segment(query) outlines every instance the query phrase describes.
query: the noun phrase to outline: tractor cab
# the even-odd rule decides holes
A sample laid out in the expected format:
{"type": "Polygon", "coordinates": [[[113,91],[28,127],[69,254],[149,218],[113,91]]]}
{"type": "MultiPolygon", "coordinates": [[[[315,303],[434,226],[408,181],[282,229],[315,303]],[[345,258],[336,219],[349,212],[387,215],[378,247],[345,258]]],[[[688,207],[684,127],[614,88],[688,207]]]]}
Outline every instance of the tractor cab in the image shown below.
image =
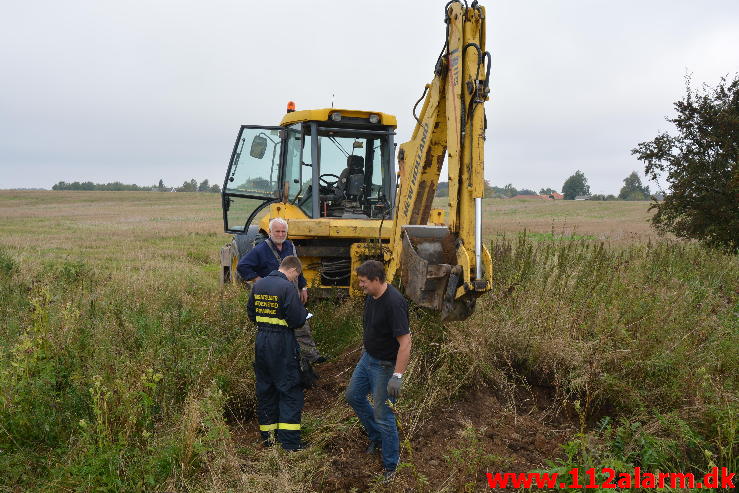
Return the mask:
{"type": "Polygon", "coordinates": [[[262,211],[267,212],[269,204],[280,202],[296,206],[307,219],[331,218],[362,219],[392,219],[395,190],[394,135],[397,124],[394,116],[376,112],[336,109],[294,111],[288,104],[288,111],[279,126],[261,126],[245,125],[240,128],[232,153],[223,187],[222,198],[225,232],[243,234],[262,211]]]}

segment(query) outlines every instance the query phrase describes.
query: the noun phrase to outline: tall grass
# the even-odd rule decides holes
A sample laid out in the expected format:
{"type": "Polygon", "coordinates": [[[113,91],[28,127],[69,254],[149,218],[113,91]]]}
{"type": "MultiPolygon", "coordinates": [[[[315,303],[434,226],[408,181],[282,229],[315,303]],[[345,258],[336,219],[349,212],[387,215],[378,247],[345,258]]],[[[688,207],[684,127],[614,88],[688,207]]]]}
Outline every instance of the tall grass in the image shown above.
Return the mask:
{"type": "Polygon", "coordinates": [[[249,374],[250,333],[244,330],[243,293],[235,290],[219,294],[215,288],[206,289],[164,270],[142,276],[105,272],[78,260],[64,259],[46,264],[42,270],[22,265],[4,271],[0,286],[4,301],[0,361],[0,475],[7,484],[23,488],[44,485],[50,488],[99,488],[114,490],[142,489],[172,480],[181,481],[198,472],[211,443],[226,429],[222,411],[225,395],[240,391],[241,376],[249,374]],[[31,458],[32,468],[23,462],[31,458]]]}
{"type": "MultiPolygon", "coordinates": [[[[321,414],[306,413],[305,437],[316,445],[307,452],[286,457],[277,450],[259,451],[236,432],[232,422],[253,419],[253,328],[244,315],[245,292],[237,288],[220,291],[215,284],[162,266],[153,270],[107,269],[79,258],[58,258],[39,265],[19,250],[0,250],[0,490],[209,491],[278,489],[288,491],[323,490],[330,444],[354,437],[359,426],[338,394],[321,414]]],[[[736,287],[739,283],[738,258],[685,243],[652,243],[615,248],[585,240],[520,237],[498,238],[491,244],[495,259],[495,289],[480,299],[473,318],[442,327],[430,313],[413,309],[414,349],[408,380],[398,408],[408,448],[423,427],[432,426],[439,406],[467,392],[487,386],[508,397],[505,404],[515,410],[520,393],[536,385],[551,389],[551,415],[574,416],[581,429],[560,458],[552,457],[551,469],[572,464],[640,465],[650,468],[703,471],[713,464],[737,469],[737,387],[739,365],[736,287]]],[[[314,329],[321,349],[335,357],[360,345],[361,301],[315,305],[314,329]]],[[[443,453],[460,477],[449,484],[467,484],[461,476],[470,474],[459,454],[481,453],[469,461],[483,468],[488,460],[502,460],[481,449],[477,437],[468,446],[443,453]]],[[[422,474],[412,479],[424,485],[422,474]]]]}
{"type": "Polygon", "coordinates": [[[542,386],[552,391],[551,414],[570,415],[580,424],[580,433],[568,446],[568,460],[553,463],[552,467],[602,463],[664,470],[706,471],[716,463],[737,471],[739,446],[737,435],[739,364],[739,331],[737,293],[739,267],[736,256],[722,254],[686,243],[651,243],[615,249],[591,241],[533,241],[525,234],[514,239],[498,238],[493,244],[496,286],[493,295],[480,299],[474,317],[443,330],[422,330],[416,337],[414,370],[424,374],[420,379],[411,376],[417,400],[406,405],[414,409],[429,396],[427,381],[444,397],[486,383],[509,395],[508,406],[515,408],[522,389],[542,386]]]}

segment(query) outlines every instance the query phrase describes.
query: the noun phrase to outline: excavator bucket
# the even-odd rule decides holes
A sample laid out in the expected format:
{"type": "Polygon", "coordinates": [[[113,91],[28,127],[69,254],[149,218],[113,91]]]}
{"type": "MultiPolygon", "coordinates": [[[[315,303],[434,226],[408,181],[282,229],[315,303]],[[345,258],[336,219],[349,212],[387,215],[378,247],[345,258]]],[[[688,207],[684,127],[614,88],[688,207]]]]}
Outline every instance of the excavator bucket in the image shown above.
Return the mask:
{"type": "Polygon", "coordinates": [[[404,294],[418,305],[441,313],[441,321],[464,320],[473,312],[475,304],[475,297],[455,299],[455,293],[462,277],[462,267],[457,264],[455,239],[446,226],[426,226],[410,225],[403,228],[403,244],[401,262],[401,278],[404,294]]]}

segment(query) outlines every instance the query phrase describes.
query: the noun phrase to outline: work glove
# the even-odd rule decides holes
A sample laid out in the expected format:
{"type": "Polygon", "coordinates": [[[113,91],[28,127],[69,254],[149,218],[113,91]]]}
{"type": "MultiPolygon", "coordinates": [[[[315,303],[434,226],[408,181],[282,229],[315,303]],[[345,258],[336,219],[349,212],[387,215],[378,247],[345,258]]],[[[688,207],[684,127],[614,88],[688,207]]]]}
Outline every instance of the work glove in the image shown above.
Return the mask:
{"type": "Polygon", "coordinates": [[[395,375],[393,375],[389,381],[387,387],[387,393],[390,398],[395,399],[399,398],[402,384],[402,378],[395,375]]]}

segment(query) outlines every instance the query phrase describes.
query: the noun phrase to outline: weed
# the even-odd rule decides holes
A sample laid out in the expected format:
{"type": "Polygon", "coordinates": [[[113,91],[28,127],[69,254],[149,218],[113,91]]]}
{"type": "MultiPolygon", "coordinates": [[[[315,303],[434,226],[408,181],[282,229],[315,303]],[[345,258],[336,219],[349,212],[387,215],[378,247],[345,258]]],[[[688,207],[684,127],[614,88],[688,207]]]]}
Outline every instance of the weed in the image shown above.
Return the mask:
{"type": "Polygon", "coordinates": [[[349,347],[357,344],[360,340],[362,332],[361,323],[361,318],[356,315],[363,311],[363,299],[348,299],[338,305],[334,302],[326,301],[313,304],[311,309],[315,312],[315,317],[311,318],[311,325],[319,350],[326,355],[336,357],[349,347]]]}
{"type": "Polygon", "coordinates": [[[573,233],[568,235],[563,233],[559,234],[552,232],[544,233],[534,232],[526,233],[528,238],[533,241],[559,241],[596,240],[597,238],[592,235],[580,235],[573,233]]]}
{"type": "Polygon", "coordinates": [[[462,443],[458,448],[451,448],[444,457],[448,467],[450,479],[456,479],[455,491],[474,491],[478,485],[479,478],[483,476],[484,471],[504,469],[509,464],[509,460],[488,452],[482,440],[485,434],[485,429],[478,429],[468,422],[462,430],[460,436],[462,443]]]}
{"type": "MultiPolygon", "coordinates": [[[[341,474],[332,456],[344,440],[356,438],[358,425],[339,394],[349,371],[336,367],[336,398],[306,412],[305,431],[315,446],[293,455],[255,449],[249,438],[234,438],[225,418],[251,432],[254,409],[253,340],[255,330],[244,314],[245,291],[237,287],[219,290],[212,261],[222,242],[218,197],[171,194],[78,194],[61,192],[52,196],[35,193],[0,194],[4,219],[0,228],[0,475],[7,490],[152,491],[319,491],[341,474]],[[54,218],[39,211],[54,207],[54,218]],[[42,241],[38,241],[38,227],[45,227],[42,241]]],[[[484,384],[508,399],[505,405],[520,412],[519,391],[540,384],[552,389],[553,406],[546,416],[567,415],[579,400],[579,432],[565,444],[560,462],[552,458],[551,468],[608,466],[621,471],[638,464],[650,468],[704,471],[712,464],[737,469],[737,369],[739,365],[737,319],[739,268],[736,255],[710,251],[689,243],[641,240],[649,237],[643,204],[515,204],[519,211],[485,224],[504,234],[493,240],[495,275],[493,291],[480,298],[470,320],[442,325],[432,314],[412,308],[413,352],[398,410],[403,420],[403,440],[410,448],[422,429],[435,425],[440,407],[484,384]]],[[[337,358],[360,345],[362,300],[312,303],[314,332],[321,351],[337,358]]],[[[505,461],[487,449],[479,427],[468,425],[443,453],[458,490],[496,460],[501,468],[505,461]]],[[[421,491],[435,488],[418,456],[408,455],[407,469],[421,491]]],[[[505,201],[485,201],[488,212],[512,207],[505,201]]]]}
{"type": "Polygon", "coordinates": [[[0,275],[6,277],[10,277],[14,272],[17,268],[16,262],[4,248],[0,248],[0,275]]]}

